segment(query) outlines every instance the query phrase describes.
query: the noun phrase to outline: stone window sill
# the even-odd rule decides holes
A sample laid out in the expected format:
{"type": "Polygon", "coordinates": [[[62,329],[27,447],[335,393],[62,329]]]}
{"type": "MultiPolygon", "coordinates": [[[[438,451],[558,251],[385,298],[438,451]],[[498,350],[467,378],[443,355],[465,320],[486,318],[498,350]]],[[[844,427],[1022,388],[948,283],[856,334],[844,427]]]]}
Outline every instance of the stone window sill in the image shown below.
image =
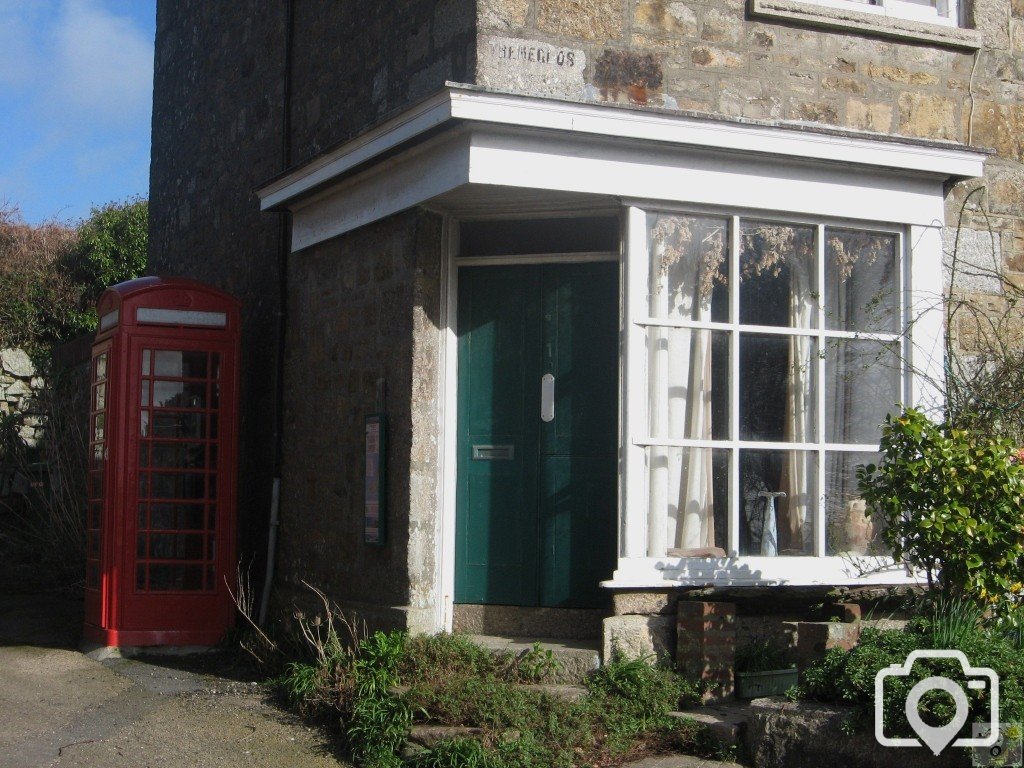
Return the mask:
{"type": "Polygon", "coordinates": [[[782,19],[811,26],[849,31],[855,30],[879,36],[914,42],[925,42],[965,50],[979,50],[982,46],[982,36],[978,30],[947,26],[889,16],[885,17],[794,0],[751,0],[751,14],[756,17],[782,19]]]}

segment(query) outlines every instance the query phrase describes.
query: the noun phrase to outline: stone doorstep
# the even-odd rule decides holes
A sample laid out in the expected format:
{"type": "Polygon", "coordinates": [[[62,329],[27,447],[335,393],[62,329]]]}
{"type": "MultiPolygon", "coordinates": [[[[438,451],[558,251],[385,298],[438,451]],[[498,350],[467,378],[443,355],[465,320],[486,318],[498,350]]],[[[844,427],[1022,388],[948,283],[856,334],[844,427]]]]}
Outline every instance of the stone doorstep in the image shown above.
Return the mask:
{"type": "Polygon", "coordinates": [[[549,695],[553,698],[560,699],[570,702],[577,701],[587,694],[588,690],[586,687],[580,685],[560,684],[518,684],[516,687],[521,690],[538,692],[549,695]]]}
{"type": "Polygon", "coordinates": [[[709,705],[671,713],[671,717],[692,719],[706,726],[712,735],[725,746],[733,746],[737,747],[741,745],[746,727],[750,717],[750,708],[748,703],[736,703],[709,705]]]}
{"type": "Polygon", "coordinates": [[[464,726],[415,725],[411,729],[407,739],[409,743],[425,749],[431,749],[440,741],[448,739],[463,738],[481,739],[487,734],[483,728],[464,726]]]}
{"type": "Polygon", "coordinates": [[[579,684],[584,682],[588,674],[600,666],[599,645],[597,641],[569,640],[542,638],[523,638],[482,635],[471,635],[469,639],[482,647],[495,652],[507,652],[518,655],[531,651],[537,642],[542,651],[550,650],[559,667],[548,682],[563,684],[579,684]]]}

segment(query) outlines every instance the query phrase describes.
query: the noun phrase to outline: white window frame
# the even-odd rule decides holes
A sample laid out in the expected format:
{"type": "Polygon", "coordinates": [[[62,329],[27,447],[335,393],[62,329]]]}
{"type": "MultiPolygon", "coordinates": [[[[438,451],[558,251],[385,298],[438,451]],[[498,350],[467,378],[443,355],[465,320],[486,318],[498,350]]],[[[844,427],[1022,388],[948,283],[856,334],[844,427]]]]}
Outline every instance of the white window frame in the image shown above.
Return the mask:
{"type": "MultiPolygon", "coordinates": [[[[829,452],[877,453],[879,444],[827,443],[825,423],[817,423],[817,440],[808,444],[739,440],[739,376],[738,333],[809,335],[821,344],[828,339],[871,339],[900,342],[903,365],[900,399],[935,413],[941,411],[941,356],[937,362],[934,352],[942,337],[941,312],[937,313],[942,287],[933,277],[941,271],[932,251],[938,234],[933,228],[825,217],[804,217],[783,211],[740,211],[704,206],[676,206],[639,201],[627,209],[624,263],[624,397],[623,436],[625,468],[622,497],[623,543],[618,571],[607,587],[650,587],[668,582],[688,585],[725,584],[888,584],[915,583],[919,578],[889,556],[826,555],[825,464],[829,452]],[[826,330],[824,301],[818,303],[816,328],[806,329],[752,326],[739,323],[739,294],[730,291],[729,322],[669,321],[648,317],[649,254],[648,215],[660,213],[721,217],[730,219],[730,274],[739,275],[740,219],[816,226],[817,292],[824,297],[824,229],[834,227],[889,233],[899,236],[900,332],[892,334],[826,330]],[[730,437],[725,440],[664,439],[648,435],[647,330],[658,326],[730,331],[730,437]],[[648,508],[646,451],[649,446],[704,447],[730,450],[728,553],[726,558],[692,558],[667,556],[657,532],[666,522],[648,508]],[[811,556],[766,556],[739,555],[740,504],[739,450],[807,450],[816,453],[817,510],[814,525],[814,551],[811,556]],[[915,263],[912,244],[921,254],[915,263]]],[[[817,413],[824,413],[824,357],[817,356],[817,413]]]]}
{"type": "MultiPolygon", "coordinates": [[[[729,221],[729,275],[740,275],[741,221],[769,221],[774,224],[815,227],[816,293],[822,298],[825,294],[826,227],[896,235],[897,241],[897,294],[900,298],[898,319],[900,332],[890,333],[832,330],[827,328],[824,300],[818,300],[814,327],[802,328],[741,324],[739,292],[733,288],[729,293],[729,322],[717,322],[682,319],[672,320],[651,317],[641,310],[648,305],[649,277],[639,265],[650,264],[649,239],[645,239],[642,252],[630,252],[630,260],[636,274],[629,284],[631,313],[628,332],[638,343],[646,343],[645,335],[651,328],[682,328],[729,333],[730,403],[728,439],[671,439],[649,435],[649,404],[646,398],[636,398],[626,416],[630,447],[694,447],[726,450],[730,457],[728,552],[730,557],[739,557],[740,503],[739,451],[744,450],[801,450],[816,454],[817,506],[815,510],[813,557],[827,557],[826,530],[824,515],[827,494],[824,485],[826,458],[829,453],[878,453],[879,444],[835,443],[826,441],[826,360],[820,353],[831,340],[871,340],[899,345],[901,362],[906,358],[902,349],[907,326],[905,301],[906,267],[904,228],[887,225],[801,219],[774,212],[754,217],[725,212],[691,211],[657,207],[644,209],[648,215],[710,216],[729,221]],[[805,443],[744,440],[740,438],[739,391],[741,374],[738,342],[741,335],[806,336],[816,339],[819,352],[815,357],[817,440],[805,443]]],[[[661,540],[666,526],[656,510],[649,510],[647,529],[648,552],[662,558],[668,544],[661,540]]],[[[644,394],[649,392],[649,366],[633,358],[627,365],[630,386],[644,394]]],[[[902,364],[896,403],[908,400],[909,371],[902,364]]],[[[636,471],[648,479],[639,466],[642,454],[637,452],[630,455],[637,464],[636,471]]],[[[630,504],[641,503],[639,499],[628,499],[630,504]]]]}

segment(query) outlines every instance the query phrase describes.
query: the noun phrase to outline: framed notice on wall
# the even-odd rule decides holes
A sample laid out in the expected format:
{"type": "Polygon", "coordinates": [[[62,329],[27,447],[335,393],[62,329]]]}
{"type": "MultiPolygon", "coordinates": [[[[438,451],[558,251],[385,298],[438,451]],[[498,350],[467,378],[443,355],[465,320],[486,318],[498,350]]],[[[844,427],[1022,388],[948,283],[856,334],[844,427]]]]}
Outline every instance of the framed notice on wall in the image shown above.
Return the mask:
{"type": "Polygon", "coordinates": [[[386,527],[386,416],[382,414],[367,415],[365,422],[365,485],[364,508],[364,541],[368,544],[383,545],[385,541],[386,527]]]}

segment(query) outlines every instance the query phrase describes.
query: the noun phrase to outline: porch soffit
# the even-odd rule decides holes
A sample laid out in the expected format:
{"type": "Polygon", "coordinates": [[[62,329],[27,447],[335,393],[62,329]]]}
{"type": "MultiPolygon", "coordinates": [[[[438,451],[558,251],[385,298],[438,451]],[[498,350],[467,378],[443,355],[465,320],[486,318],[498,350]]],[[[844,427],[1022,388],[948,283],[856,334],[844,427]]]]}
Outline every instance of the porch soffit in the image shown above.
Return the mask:
{"type": "Polygon", "coordinates": [[[805,198],[809,213],[827,213],[814,205],[813,199],[845,197],[847,188],[864,188],[861,202],[876,201],[863,214],[907,208],[905,223],[923,223],[941,213],[942,182],[980,176],[986,154],[954,143],[917,141],[797,124],[771,124],[505,94],[449,83],[442,91],[357,138],[269,182],[257,190],[262,210],[290,210],[295,214],[292,250],[298,250],[425,202],[438,209],[471,214],[492,202],[496,213],[518,207],[571,207],[587,200],[602,207],[619,198],[680,200],[679,185],[706,192],[684,200],[713,205],[727,185],[732,206],[765,207],[774,200],[805,198]],[[751,189],[745,200],[733,200],[736,190],[751,189]]]}

